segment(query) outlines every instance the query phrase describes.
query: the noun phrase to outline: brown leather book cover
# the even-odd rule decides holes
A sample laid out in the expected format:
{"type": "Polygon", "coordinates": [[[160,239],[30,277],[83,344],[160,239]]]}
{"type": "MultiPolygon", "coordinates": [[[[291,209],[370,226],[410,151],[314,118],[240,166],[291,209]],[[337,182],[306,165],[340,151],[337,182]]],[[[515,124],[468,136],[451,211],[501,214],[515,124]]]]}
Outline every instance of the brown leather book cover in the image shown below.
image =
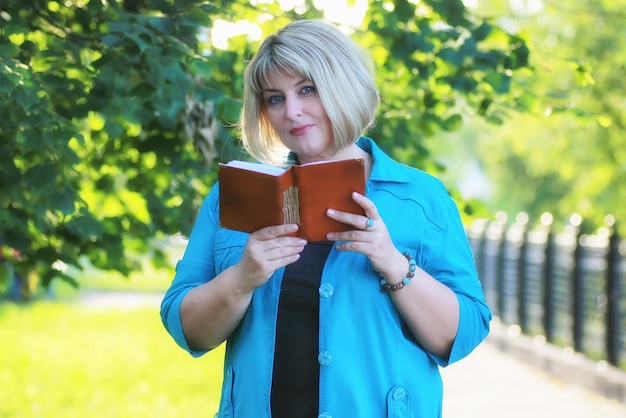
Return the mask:
{"type": "Polygon", "coordinates": [[[263,227],[288,223],[296,223],[301,225],[297,235],[309,241],[320,241],[325,239],[327,233],[349,230],[354,227],[330,219],[326,214],[326,210],[330,208],[353,213],[364,214],[363,209],[352,200],[351,193],[355,191],[365,195],[365,182],[364,161],[360,159],[329,161],[290,166],[286,170],[254,163],[233,162],[219,165],[218,175],[220,191],[220,225],[226,228],[248,232],[253,232],[263,227]]]}

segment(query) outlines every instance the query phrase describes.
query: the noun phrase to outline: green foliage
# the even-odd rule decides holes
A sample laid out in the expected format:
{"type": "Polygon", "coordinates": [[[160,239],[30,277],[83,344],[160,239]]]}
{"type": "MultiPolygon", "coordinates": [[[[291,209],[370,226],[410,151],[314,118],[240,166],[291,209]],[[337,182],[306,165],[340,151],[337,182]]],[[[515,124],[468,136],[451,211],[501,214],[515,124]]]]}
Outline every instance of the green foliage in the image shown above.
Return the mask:
{"type": "Polygon", "coordinates": [[[0,416],[29,418],[42,417],[52,418],[83,417],[99,418],[110,417],[122,418],[149,417],[193,417],[212,416],[217,411],[222,377],[223,348],[218,348],[200,359],[194,359],[169,340],[160,322],[157,308],[152,306],[136,307],[132,309],[99,307],[80,304],[64,304],[43,302],[31,305],[18,305],[6,303],[0,305],[0,339],[5,342],[0,360],[0,379],[2,390],[0,416]]]}
{"type": "MultiPolygon", "coordinates": [[[[482,1],[483,9],[515,23],[522,32],[528,33],[529,43],[534,52],[533,73],[516,79],[518,83],[533,92],[534,99],[526,103],[528,111],[517,115],[499,130],[486,129],[487,134],[478,141],[478,152],[494,185],[494,196],[489,206],[514,214],[525,210],[536,223],[544,212],[552,213],[557,223],[566,222],[573,213],[581,214],[591,229],[603,226],[605,215],[612,214],[618,221],[626,219],[626,119],[624,102],[626,88],[623,82],[626,56],[618,46],[626,44],[626,34],[623,29],[625,2],[570,1],[546,2],[541,9],[526,9],[498,10],[495,6],[498,2],[482,1]]],[[[619,224],[622,234],[626,234],[624,221],[619,224]]]]}
{"type": "Polygon", "coordinates": [[[401,161],[432,171],[441,171],[429,154],[426,139],[442,131],[446,132],[458,130],[466,119],[478,115],[492,122],[500,123],[506,109],[503,102],[514,108],[513,96],[526,94],[511,90],[511,79],[514,72],[528,65],[529,51],[523,40],[507,33],[493,22],[473,18],[460,0],[415,2],[394,1],[392,11],[388,3],[372,2],[365,20],[367,31],[361,35],[362,43],[372,51],[377,67],[382,99],[381,116],[372,135],[395,154],[401,161]]]}
{"type": "Polygon", "coordinates": [[[0,88],[0,134],[3,140],[0,146],[0,238],[5,246],[16,250],[8,260],[22,276],[36,271],[42,284],[47,286],[54,276],[73,281],[63,271],[63,264],[78,266],[78,256],[85,256],[99,269],[114,269],[125,275],[140,266],[137,256],[151,251],[156,265],[163,264],[164,254],[151,246],[152,239],[190,230],[194,215],[213,178],[210,165],[217,141],[224,138],[217,125],[217,118],[233,120],[233,87],[212,77],[212,72],[229,65],[233,58],[199,56],[196,34],[219,10],[214,6],[199,2],[153,2],[150,11],[133,2],[78,2],[71,5],[40,1],[5,1],[1,7],[0,88]]]}
{"type": "MultiPolygon", "coordinates": [[[[56,277],[78,286],[66,266],[80,267],[83,257],[98,269],[116,270],[124,276],[141,267],[141,257],[148,253],[156,266],[167,266],[165,255],[153,242],[178,232],[188,234],[202,200],[215,180],[215,161],[240,157],[238,143],[230,138],[240,109],[241,75],[246,61],[259,42],[240,35],[231,39],[227,50],[215,49],[210,41],[215,20],[255,22],[265,35],[293,19],[322,17],[310,0],[290,11],[282,11],[276,2],[263,3],[154,0],[75,1],[5,0],[0,8],[0,138],[0,239],[6,248],[5,259],[22,276],[46,286],[56,277]]],[[[356,40],[371,50],[379,70],[379,83],[383,99],[379,121],[372,135],[396,157],[409,164],[433,171],[442,169],[428,154],[425,139],[440,131],[458,130],[467,116],[477,114],[498,123],[507,106],[514,107],[513,96],[523,103],[524,93],[512,91],[511,77],[528,63],[528,50],[523,40],[502,30],[495,22],[472,18],[460,0],[413,2],[398,0],[391,2],[372,1],[360,31],[354,34],[356,40]]]]}

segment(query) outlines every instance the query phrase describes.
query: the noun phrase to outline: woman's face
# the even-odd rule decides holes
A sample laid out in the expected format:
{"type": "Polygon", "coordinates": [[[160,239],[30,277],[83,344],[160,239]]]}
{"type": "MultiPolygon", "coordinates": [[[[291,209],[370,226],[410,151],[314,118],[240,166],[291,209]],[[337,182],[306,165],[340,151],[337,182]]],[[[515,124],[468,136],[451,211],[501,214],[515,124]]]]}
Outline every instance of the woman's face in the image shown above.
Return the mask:
{"type": "Polygon", "coordinates": [[[294,76],[281,72],[270,77],[269,85],[264,88],[263,93],[264,105],[269,121],[284,145],[298,156],[299,163],[326,160],[332,159],[335,153],[334,142],[331,123],[322,104],[316,88],[313,82],[301,76],[294,76]]]}

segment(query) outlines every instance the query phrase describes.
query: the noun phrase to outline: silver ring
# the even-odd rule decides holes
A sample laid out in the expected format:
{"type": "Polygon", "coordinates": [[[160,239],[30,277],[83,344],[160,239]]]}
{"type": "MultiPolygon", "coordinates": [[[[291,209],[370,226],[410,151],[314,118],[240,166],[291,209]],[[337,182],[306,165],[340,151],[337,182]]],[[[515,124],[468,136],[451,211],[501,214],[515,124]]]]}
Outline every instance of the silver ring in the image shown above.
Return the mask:
{"type": "Polygon", "coordinates": [[[374,220],[370,218],[368,218],[366,222],[365,230],[370,229],[374,226],[374,220]]]}

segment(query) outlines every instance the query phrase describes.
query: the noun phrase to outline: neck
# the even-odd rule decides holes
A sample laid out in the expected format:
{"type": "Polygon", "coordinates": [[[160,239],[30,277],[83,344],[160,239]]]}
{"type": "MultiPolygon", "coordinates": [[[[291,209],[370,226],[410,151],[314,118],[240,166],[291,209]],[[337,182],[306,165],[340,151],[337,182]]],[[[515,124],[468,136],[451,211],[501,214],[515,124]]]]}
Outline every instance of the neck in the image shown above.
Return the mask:
{"type": "Polygon", "coordinates": [[[369,178],[371,172],[372,162],[372,156],[366,151],[361,148],[356,144],[352,144],[352,145],[340,151],[336,154],[334,159],[345,159],[356,158],[363,159],[365,164],[365,171],[366,179],[370,179],[369,178]]]}
{"type": "Polygon", "coordinates": [[[355,158],[359,159],[363,159],[365,163],[365,168],[366,178],[370,178],[369,177],[371,171],[372,163],[372,156],[366,151],[361,148],[355,144],[353,144],[339,151],[333,155],[328,157],[321,157],[317,159],[303,160],[298,157],[298,163],[303,164],[312,162],[316,161],[333,160],[343,160],[355,158]]]}

